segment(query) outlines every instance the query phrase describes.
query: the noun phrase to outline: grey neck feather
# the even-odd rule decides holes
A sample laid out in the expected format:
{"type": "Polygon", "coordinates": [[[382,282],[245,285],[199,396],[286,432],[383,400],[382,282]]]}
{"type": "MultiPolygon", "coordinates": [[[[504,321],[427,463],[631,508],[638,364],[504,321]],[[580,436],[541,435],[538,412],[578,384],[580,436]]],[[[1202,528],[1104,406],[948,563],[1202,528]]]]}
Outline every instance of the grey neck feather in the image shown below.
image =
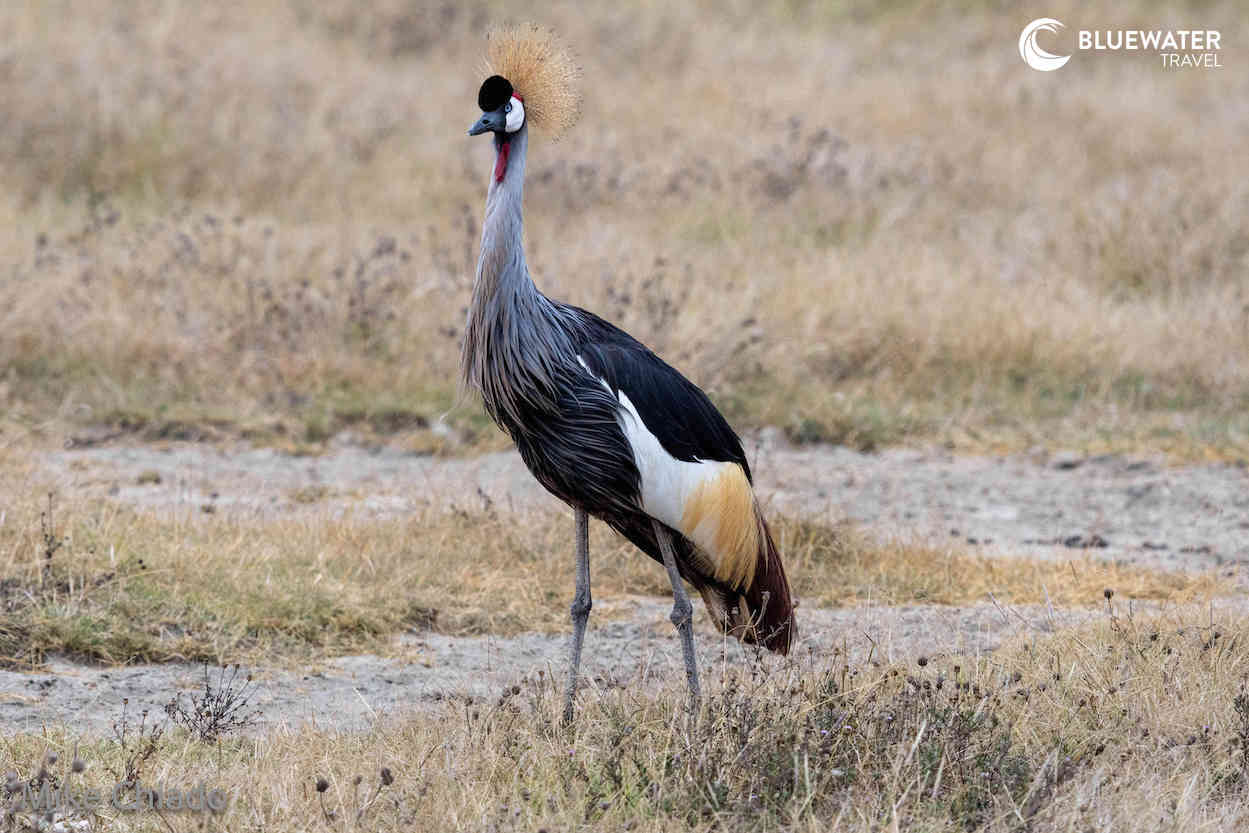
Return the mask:
{"type": "Polygon", "coordinates": [[[527,125],[511,135],[508,164],[502,182],[496,182],[492,167],[482,232],[482,241],[461,355],[461,383],[479,392],[495,421],[505,418],[518,427],[524,425],[524,409],[555,410],[558,382],[576,360],[569,315],[539,292],[528,273],[522,242],[522,214],[523,184],[528,138],[527,125]]]}

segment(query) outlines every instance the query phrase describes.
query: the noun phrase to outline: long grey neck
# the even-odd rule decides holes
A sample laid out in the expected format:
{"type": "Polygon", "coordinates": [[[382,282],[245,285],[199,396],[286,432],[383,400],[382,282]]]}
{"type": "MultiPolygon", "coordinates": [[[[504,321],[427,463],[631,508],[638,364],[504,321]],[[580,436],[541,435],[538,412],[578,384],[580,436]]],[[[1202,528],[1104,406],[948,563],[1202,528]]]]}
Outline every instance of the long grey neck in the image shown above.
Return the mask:
{"type": "MultiPolygon", "coordinates": [[[[497,420],[503,415],[516,423],[523,422],[521,411],[527,406],[554,408],[556,366],[572,353],[559,311],[534,285],[527,270],[522,239],[522,210],[523,184],[528,138],[528,126],[524,126],[510,137],[507,161],[501,181],[496,177],[497,165],[492,169],[483,224],[481,248],[463,342],[461,360],[461,384],[481,392],[487,408],[497,420]]],[[[505,146],[496,138],[496,161],[505,146]]]]}
{"type": "Polygon", "coordinates": [[[520,130],[510,136],[506,146],[495,138],[496,156],[507,151],[507,162],[502,181],[498,180],[492,168],[482,232],[482,240],[474,287],[474,302],[488,298],[500,289],[516,291],[534,287],[527,271],[523,247],[522,233],[523,225],[522,211],[524,176],[528,141],[528,126],[522,126],[520,130]]]}

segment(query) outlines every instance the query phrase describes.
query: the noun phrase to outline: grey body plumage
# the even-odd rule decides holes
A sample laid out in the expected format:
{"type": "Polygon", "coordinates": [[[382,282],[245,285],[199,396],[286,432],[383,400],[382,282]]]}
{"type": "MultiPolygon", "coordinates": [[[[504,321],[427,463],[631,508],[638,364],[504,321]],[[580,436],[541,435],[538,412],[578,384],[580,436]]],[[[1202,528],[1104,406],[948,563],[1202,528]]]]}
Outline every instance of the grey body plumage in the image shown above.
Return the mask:
{"type": "Polygon", "coordinates": [[[506,177],[490,183],[478,264],[463,342],[461,368],[463,383],[480,394],[488,414],[515,439],[527,465],[547,488],[572,505],[594,513],[640,511],[637,469],[618,422],[618,400],[578,361],[579,349],[590,337],[589,313],[548,299],[536,287],[527,271],[522,242],[523,177],[529,129],[522,126],[512,138],[506,177]]]}

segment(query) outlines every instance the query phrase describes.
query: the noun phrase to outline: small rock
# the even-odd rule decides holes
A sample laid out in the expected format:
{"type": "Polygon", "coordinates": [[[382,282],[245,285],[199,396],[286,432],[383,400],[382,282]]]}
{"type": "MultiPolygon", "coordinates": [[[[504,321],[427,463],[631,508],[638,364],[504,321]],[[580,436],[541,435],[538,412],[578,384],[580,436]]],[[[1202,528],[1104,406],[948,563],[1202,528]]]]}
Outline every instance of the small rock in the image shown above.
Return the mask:
{"type": "Polygon", "coordinates": [[[1052,468],[1059,470],[1073,470],[1081,466],[1085,461],[1084,456],[1071,452],[1059,452],[1052,457],[1051,462],[1052,468]]]}
{"type": "Polygon", "coordinates": [[[1105,548],[1109,545],[1107,540],[1101,536],[1096,534],[1088,536],[1072,535],[1061,540],[1062,545],[1069,548],[1080,549],[1105,548]]]}

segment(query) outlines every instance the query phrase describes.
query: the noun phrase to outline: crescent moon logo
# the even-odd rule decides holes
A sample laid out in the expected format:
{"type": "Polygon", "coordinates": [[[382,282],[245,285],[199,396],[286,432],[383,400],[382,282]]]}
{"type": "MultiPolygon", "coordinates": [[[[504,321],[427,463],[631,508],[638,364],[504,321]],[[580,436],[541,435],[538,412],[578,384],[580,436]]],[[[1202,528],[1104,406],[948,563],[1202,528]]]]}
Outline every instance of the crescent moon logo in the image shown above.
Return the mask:
{"type": "Polygon", "coordinates": [[[1071,55],[1054,55],[1041,48],[1037,42],[1037,34],[1042,31],[1054,33],[1065,26],[1060,21],[1050,18],[1041,18],[1031,21],[1023,30],[1019,39],[1019,51],[1022,58],[1032,69],[1040,71],[1051,71],[1059,69],[1070,60],[1071,55]]]}

